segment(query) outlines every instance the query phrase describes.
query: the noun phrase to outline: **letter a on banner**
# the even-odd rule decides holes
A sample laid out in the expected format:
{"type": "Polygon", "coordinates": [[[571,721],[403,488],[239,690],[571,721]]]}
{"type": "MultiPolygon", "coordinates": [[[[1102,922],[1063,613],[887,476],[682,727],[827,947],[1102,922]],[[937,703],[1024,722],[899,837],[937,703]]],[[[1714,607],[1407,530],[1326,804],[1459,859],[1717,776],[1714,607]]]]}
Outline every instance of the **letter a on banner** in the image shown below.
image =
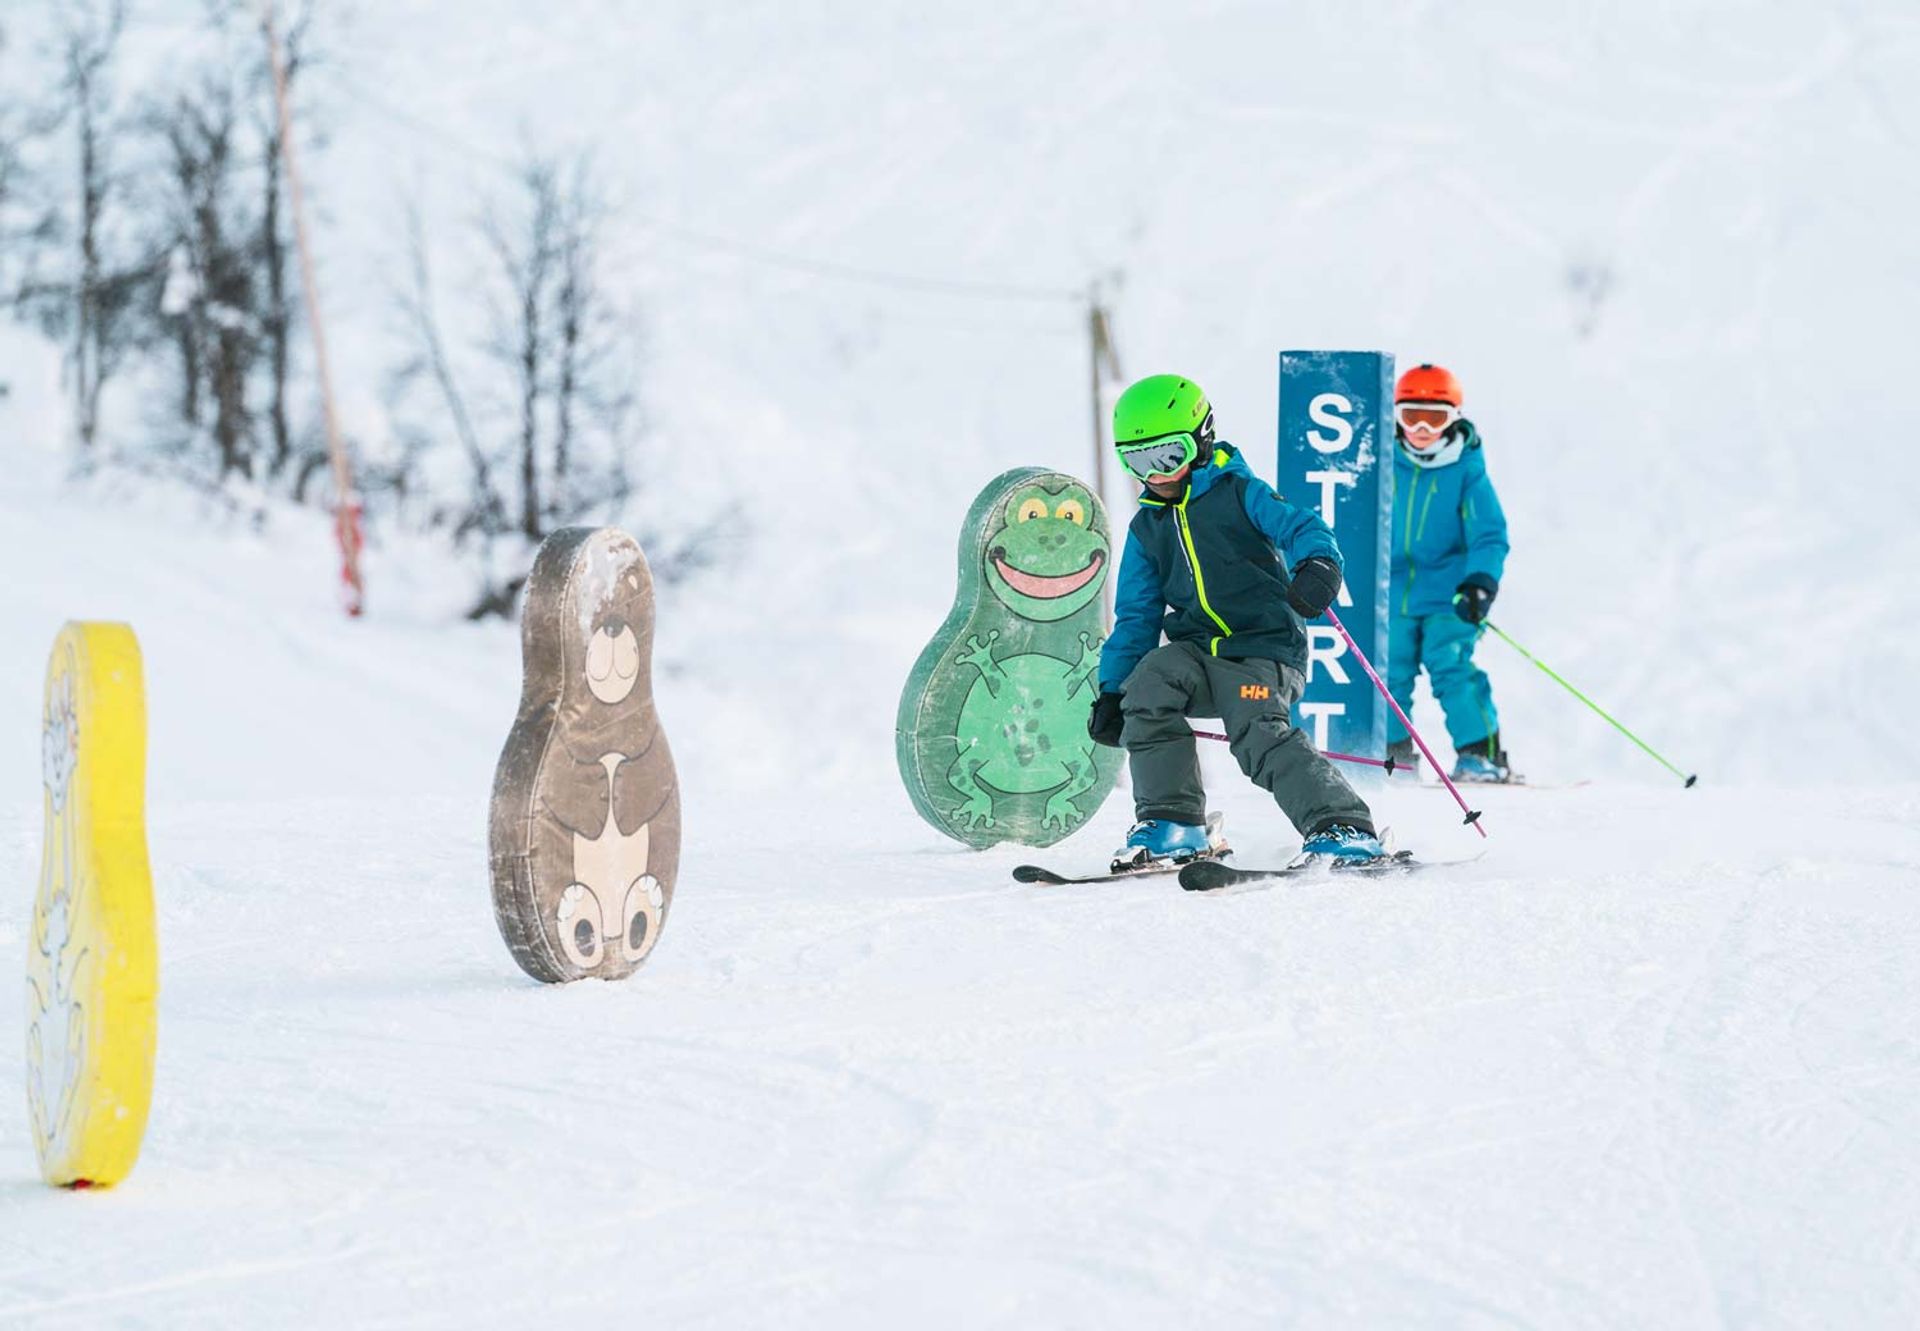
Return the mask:
{"type": "MultiPolygon", "coordinates": [[[[1278,490],[1289,502],[1313,509],[1333,529],[1344,558],[1345,581],[1336,601],[1343,622],[1383,675],[1387,669],[1391,522],[1393,491],[1391,405],[1394,364],[1392,356],[1382,352],[1284,351],[1279,362],[1278,490]]],[[[1371,756],[1385,753],[1387,708],[1356,661],[1346,660],[1346,644],[1324,621],[1308,625],[1310,647],[1306,687],[1295,717],[1319,747],[1371,756]]]]}
{"type": "Polygon", "coordinates": [[[41,751],[46,839],[27,957],[27,1090],[32,1133],[44,1179],[59,1186],[107,1186],[125,1178],[138,1156],[150,1103],[156,1032],[157,944],[144,819],[146,724],[140,648],[130,627],[111,623],[67,623],[55,640],[46,680],[41,751]]]}

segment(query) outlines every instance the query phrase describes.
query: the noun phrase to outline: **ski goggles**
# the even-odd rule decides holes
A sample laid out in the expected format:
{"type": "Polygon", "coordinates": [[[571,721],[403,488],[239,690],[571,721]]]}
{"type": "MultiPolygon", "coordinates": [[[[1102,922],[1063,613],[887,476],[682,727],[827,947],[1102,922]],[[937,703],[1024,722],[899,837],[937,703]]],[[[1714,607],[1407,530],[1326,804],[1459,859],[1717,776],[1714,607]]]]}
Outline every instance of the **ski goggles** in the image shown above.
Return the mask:
{"type": "Polygon", "coordinates": [[[1137,443],[1116,445],[1122,465],[1135,477],[1144,482],[1155,476],[1171,476],[1192,463],[1198,457],[1199,445],[1195,435],[1189,432],[1180,432],[1137,443]]]}
{"type": "Polygon", "coordinates": [[[1438,432],[1443,431],[1460,419],[1461,408],[1445,403],[1413,402],[1396,403],[1395,410],[1396,419],[1402,431],[1422,427],[1438,432]]]}

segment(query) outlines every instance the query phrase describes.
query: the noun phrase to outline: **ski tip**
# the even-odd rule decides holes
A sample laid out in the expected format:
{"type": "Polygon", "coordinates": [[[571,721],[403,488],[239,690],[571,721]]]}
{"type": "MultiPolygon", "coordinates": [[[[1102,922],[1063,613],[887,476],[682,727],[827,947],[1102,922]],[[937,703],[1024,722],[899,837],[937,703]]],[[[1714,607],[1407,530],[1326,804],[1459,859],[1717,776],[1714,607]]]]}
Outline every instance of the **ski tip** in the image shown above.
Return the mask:
{"type": "Polygon", "coordinates": [[[1058,885],[1067,881],[1063,876],[1037,865],[1023,864],[1015,867],[1012,871],[1012,877],[1017,881],[1023,883],[1036,883],[1058,885]]]}
{"type": "Polygon", "coordinates": [[[1184,866],[1179,870],[1178,881],[1181,888],[1188,891],[1209,891],[1227,885],[1238,876],[1238,871],[1215,860],[1209,859],[1194,862],[1184,866]]]}
{"type": "Polygon", "coordinates": [[[1683,788],[1692,789],[1698,781],[1698,774],[1688,775],[1685,781],[1683,788]]]}

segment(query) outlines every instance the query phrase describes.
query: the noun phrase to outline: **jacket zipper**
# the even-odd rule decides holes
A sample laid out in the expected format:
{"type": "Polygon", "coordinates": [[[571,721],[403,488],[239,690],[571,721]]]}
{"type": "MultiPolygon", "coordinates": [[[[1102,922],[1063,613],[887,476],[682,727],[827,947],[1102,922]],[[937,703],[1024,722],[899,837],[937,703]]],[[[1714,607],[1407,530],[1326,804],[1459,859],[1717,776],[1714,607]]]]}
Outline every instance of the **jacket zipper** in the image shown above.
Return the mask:
{"type": "MultiPolygon", "coordinates": [[[[1414,496],[1410,498],[1407,509],[1403,547],[1407,563],[1407,578],[1404,586],[1401,611],[1403,615],[1409,613],[1411,592],[1416,574],[1415,564],[1412,558],[1412,543],[1415,538],[1414,523],[1414,501],[1419,495],[1419,482],[1416,474],[1414,496]]],[[[1420,508],[1419,534],[1423,535],[1425,524],[1437,487],[1437,478],[1430,478],[1425,499],[1420,508]]]]}
{"type": "Polygon", "coordinates": [[[1175,507],[1176,517],[1183,545],[1194,581],[1200,605],[1209,618],[1220,628],[1221,634],[1212,638],[1209,647],[1209,655],[1217,655],[1220,642],[1232,633],[1231,628],[1214,612],[1207,598],[1196,549],[1193,543],[1187,516],[1187,496],[1183,496],[1175,507]]]}

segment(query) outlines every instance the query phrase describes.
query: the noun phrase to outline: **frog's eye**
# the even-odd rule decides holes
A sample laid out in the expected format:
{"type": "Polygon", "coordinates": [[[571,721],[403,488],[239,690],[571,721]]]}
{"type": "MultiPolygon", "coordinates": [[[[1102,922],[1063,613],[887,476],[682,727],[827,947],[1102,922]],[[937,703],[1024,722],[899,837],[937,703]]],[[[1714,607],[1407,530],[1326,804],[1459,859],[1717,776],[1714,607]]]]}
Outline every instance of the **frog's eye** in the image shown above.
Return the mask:
{"type": "Polygon", "coordinates": [[[1037,518],[1044,518],[1048,516],[1049,510],[1045,501],[1037,497],[1030,497],[1021,504],[1017,512],[1016,521],[1024,522],[1037,518]]]}
{"type": "Polygon", "coordinates": [[[1078,499],[1066,499],[1055,510],[1055,516],[1079,526],[1085,527],[1087,518],[1085,506],[1078,499]]]}

